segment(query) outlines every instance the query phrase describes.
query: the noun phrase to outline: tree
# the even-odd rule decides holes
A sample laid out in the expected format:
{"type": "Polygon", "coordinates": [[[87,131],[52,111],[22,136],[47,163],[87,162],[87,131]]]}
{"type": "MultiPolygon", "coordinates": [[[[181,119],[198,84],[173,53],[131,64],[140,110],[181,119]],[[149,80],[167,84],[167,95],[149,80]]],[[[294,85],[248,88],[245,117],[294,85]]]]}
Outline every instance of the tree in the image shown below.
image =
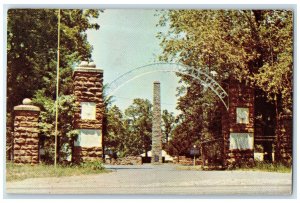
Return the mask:
{"type": "Polygon", "coordinates": [[[200,141],[198,139],[199,134],[196,135],[191,133],[191,123],[189,122],[185,119],[183,113],[176,118],[176,126],[173,131],[173,136],[172,138],[166,146],[166,150],[170,155],[179,157],[180,156],[189,156],[190,149],[194,146],[193,145],[200,141]]]}
{"type": "MultiPolygon", "coordinates": [[[[56,88],[57,38],[58,10],[50,9],[10,9],[8,12],[7,37],[7,61],[7,119],[12,120],[10,116],[14,106],[21,103],[24,98],[33,98],[34,103],[42,108],[41,117],[41,133],[51,140],[54,134],[54,111],[55,101],[59,102],[59,141],[68,143],[74,133],[72,126],[72,120],[71,116],[72,112],[72,68],[82,60],[90,60],[92,48],[87,40],[87,36],[85,32],[88,29],[99,29],[99,25],[94,23],[90,23],[90,19],[99,17],[99,10],[61,9],[61,29],[60,52],[60,85],[59,98],[56,98],[56,88]]],[[[58,147],[60,149],[63,144],[62,142],[58,147]]]]}
{"type": "MultiPolygon", "coordinates": [[[[163,13],[160,25],[164,26],[167,22],[170,24],[168,33],[159,33],[163,50],[160,60],[165,61],[175,61],[204,70],[214,70],[221,76],[216,79],[220,82],[229,75],[241,81],[242,80],[248,81],[265,92],[271,102],[277,101],[279,97],[283,99],[281,107],[291,109],[292,77],[291,73],[293,64],[292,61],[292,37],[293,31],[292,12],[287,10],[170,10],[163,13]]],[[[191,83],[184,77],[182,77],[189,84],[191,83]]]]}
{"type": "MultiPolygon", "coordinates": [[[[292,74],[293,62],[292,58],[293,48],[293,15],[292,11],[284,10],[169,10],[161,12],[161,19],[159,24],[164,27],[168,25],[168,31],[164,32],[158,33],[163,51],[159,58],[161,61],[178,62],[200,69],[208,74],[212,71],[216,71],[219,75],[214,79],[221,84],[224,80],[230,76],[234,79],[245,82],[256,89],[255,101],[258,106],[262,104],[269,103],[270,108],[276,113],[276,120],[278,120],[279,114],[285,110],[292,111],[292,74]]],[[[201,126],[197,123],[205,121],[199,117],[195,122],[195,116],[203,114],[202,104],[208,101],[213,104],[212,111],[217,112],[218,107],[217,102],[217,98],[211,97],[208,92],[203,94],[203,88],[186,76],[180,75],[183,86],[179,88],[179,96],[180,96],[178,108],[183,112],[183,118],[189,121],[191,132],[196,132],[201,126]],[[186,92],[181,90],[186,88],[186,92]]],[[[265,109],[258,108],[257,114],[257,119],[266,118],[273,113],[266,115],[265,109]]],[[[184,121],[179,125],[184,125],[184,121]]]]}
{"type": "Polygon", "coordinates": [[[129,150],[128,153],[134,155],[138,155],[142,153],[144,151],[147,155],[147,151],[151,149],[151,143],[152,121],[152,106],[149,100],[137,98],[133,100],[133,104],[128,107],[125,111],[127,130],[128,128],[128,136],[126,140],[127,145],[129,150]]]}
{"type": "Polygon", "coordinates": [[[107,115],[107,133],[104,138],[105,140],[105,146],[110,149],[114,152],[117,152],[121,157],[127,155],[125,154],[129,152],[128,148],[126,140],[127,140],[128,132],[125,125],[123,113],[122,114],[121,110],[115,105],[110,108],[109,109],[107,115]]]}
{"type": "Polygon", "coordinates": [[[169,113],[167,110],[163,110],[162,115],[162,131],[164,135],[163,141],[164,143],[168,143],[168,142],[170,138],[170,136],[174,127],[175,118],[172,112],[169,113]]]}
{"type": "MultiPolygon", "coordinates": [[[[23,99],[27,97],[31,98],[37,90],[44,88],[47,95],[55,99],[55,88],[56,68],[57,36],[58,10],[50,9],[10,9],[8,12],[7,37],[7,98],[8,112],[12,111],[13,106],[20,104],[23,99]]],[[[60,94],[70,94],[72,91],[71,84],[72,66],[82,60],[90,60],[92,48],[88,42],[85,32],[88,29],[98,29],[100,25],[89,22],[90,18],[96,18],[100,15],[98,10],[81,10],[75,9],[71,10],[63,9],[61,12],[61,40],[60,67],[61,71],[60,90],[60,94]]]]}
{"type": "Polygon", "coordinates": [[[75,137],[79,133],[73,127],[73,117],[75,110],[75,97],[72,95],[62,95],[55,101],[48,97],[45,97],[43,90],[37,91],[35,96],[33,99],[34,104],[41,107],[39,126],[40,131],[39,135],[40,139],[40,145],[44,150],[46,154],[41,157],[46,163],[54,163],[54,154],[55,120],[55,107],[57,101],[58,103],[59,118],[58,127],[58,140],[57,149],[59,161],[64,161],[71,155],[73,144],[75,137]]]}

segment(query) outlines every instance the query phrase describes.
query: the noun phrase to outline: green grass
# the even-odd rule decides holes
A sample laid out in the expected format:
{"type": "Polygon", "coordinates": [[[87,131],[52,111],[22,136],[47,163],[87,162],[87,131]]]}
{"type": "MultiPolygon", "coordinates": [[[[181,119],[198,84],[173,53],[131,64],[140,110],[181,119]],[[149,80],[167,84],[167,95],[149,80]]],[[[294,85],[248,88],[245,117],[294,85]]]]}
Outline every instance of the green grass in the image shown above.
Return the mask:
{"type": "Polygon", "coordinates": [[[241,170],[258,171],[272,172],[287,173],[291,173],[292,171],[292,167],[289,167],[282,164],[276,163],[268,163],[264,162],[256,161],[254,166],[252,167],[242,167],[237,170],[241,170]]]}
{"type": "MultiPolygon", "coordinates": [[[[292,169],[291,167],[288,167],[282,164],[273,163],[269,163],[256,161],[254,166],[253,167],[241,166],[240,168],[232,169],[233,170],[252,171],[272,172],[287,173],[291,173],[292,169]]],[[[199,170],[197,171],[203,170],[202,166],[187,166],[179,165],[175,167],[178,170],[199,170]]],[[[212,169],[215,170],[217,169],[212,169]]]]}
{"type": "Polygon", "coordinates": [[[108,172],[108,170],[105,170],[101,163],[98,162],[94,163],[88,163],[79,165],[67,166],[57,165],[56,169],[53,165],[37,164],[39,165],[28,165],[30,164],[19,165],[8,162],[6,165],[6,180],[9,181],[15,181],[22,180],[30,178],[49,177],[75,176],[93,174],[98,174],[108,172]]]}

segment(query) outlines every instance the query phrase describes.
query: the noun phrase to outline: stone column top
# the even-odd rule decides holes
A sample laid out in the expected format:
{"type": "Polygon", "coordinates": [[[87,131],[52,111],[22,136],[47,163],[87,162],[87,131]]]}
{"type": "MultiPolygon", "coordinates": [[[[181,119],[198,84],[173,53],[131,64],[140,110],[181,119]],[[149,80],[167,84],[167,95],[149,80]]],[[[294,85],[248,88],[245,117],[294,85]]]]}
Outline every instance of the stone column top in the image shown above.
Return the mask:
{"type": "Polygon", "coordinates": [[[156,84],[160,84],[160,81],[155,81],[152,83],[156,84]]]}
{"type": "Polygon", "coordinates": [[[103,73],[103,69],[98,68],[94,67],[95,68],[91,67],[77,67],[74,69],[74,73],[73,74],[76,72],[98,72],[103,73]]]}
{"type": "Polygon", "coordinates": [[[30,104],[33,102],[30,99],[26,98],[25,98],[22,103],[24,104],[16,106],[14,108],[15,111],[21,110],[30,111],[40,111],[40,108],[36,106],[30,104]]]}
{"type": "Polygon", "coordinates": [[[98,72],[103,73],[103,70],[99,68],[96,68],[96,64],[93,62],[88,63],[87,61],[82,61],[80,65],[74,69],[74,73],[73,74],[76,72],[98,72]]]}

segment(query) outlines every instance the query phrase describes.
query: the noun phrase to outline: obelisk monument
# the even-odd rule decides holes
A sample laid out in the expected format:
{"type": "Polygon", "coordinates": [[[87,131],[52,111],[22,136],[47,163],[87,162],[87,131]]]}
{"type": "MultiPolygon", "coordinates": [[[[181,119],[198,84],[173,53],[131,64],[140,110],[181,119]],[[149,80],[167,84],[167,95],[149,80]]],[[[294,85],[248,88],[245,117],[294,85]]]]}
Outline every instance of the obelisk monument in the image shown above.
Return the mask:
{"type": "Polygon", "coordinates": [[[155,81],[153,84],[153,109],[152,128],[152,154],[151,163],[162,163],[162,145],[161,126],[161,112],[160,93],[160,83],[159,81],[155,81]]]}

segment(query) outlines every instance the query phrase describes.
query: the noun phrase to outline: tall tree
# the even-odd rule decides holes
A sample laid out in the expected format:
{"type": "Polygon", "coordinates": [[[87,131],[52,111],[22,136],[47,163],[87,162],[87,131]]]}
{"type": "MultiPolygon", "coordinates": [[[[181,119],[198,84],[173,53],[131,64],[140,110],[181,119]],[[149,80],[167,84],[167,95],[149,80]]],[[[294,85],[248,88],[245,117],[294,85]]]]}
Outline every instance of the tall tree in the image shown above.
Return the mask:
{"type": "Polygon", "coordinates": [[[172,112],[168,112],[168,110],[163,110],[162,115],[162,133],[164,134],[163,141],[164,143],[168,143],[169,140],[173,129],[174,129],[174,126],[175,118],[172,112]]]}
{"type": "MultiPolygon", "coordinates": [[[[21,102],[23,98],[27,97],[31,98],[37,90],[44,89],[46,94],[55,99],[55,79],[56,75],[57,49],[57,38],[58,10],[50,9],[12,9],[8,10],[7,37],[7,108],[10,113],[12,108],[21,102]]],[[[92,46],[88,43],[85,31],[88,29],[99,29],[99,25],[89,22],[91,18],[96,18],[100,15],[98,10],[83,10],[75,9],[71,10],[63,9],[61,12],[61,36],[60,67],[61,71],[60,90],[60,94],[70,94],[72,91],[71,84],[72,66],[82,60],[89,60],[91,56],[92,46]]]]}
{"type": "Polygon", "coordinates": [[[218,72],[220,76],[217,80],[220,81],[230,74],[237,79],[250,81],[255,84],[267,94],[270,101],[275,101],[279,96],[283,98],[282,104],[286,108],[291,109],[292,75],[292,41],[293,29],[292,12],[287,10],[172,10],[164,12],[160,25],[166,25],[166,21],[170,24],[168,33],[159,33],[164,53],[160,56],[160,60],[167,61],[174,60],[198,68],[209,71],[214,70],[218,72]]]}
{"type": "MultiPolygon", "coordinates": [[[[292,74],[293,62],[292,58],[293,48],[293,15],[292,11],[286,10],[170,10],[161,12],[161,18],[160,25],[168,28],[168,31],[159,33],[158,36],[161,40],[161,45],[163,52],[159,59],[162,61],[168,61],[179,62],[195,68],[200,69],[208,74],[212,71],[216,71],[219,75],[215,78],[221,85],[223,81],[230,76],[240,81],[244,81],[258,89],[256,96],[256,100],[264,103],[270,103],[277,116],[284,110],[292,110],[292,74]]],[[[208,101],[213,104],[217,102],[217,98],[212,97],[207,93],[203,94],[203,88],[189,78],[185,76],[180,75],[182,84],[187,87],[187,91],[179,92],[180,96],[178,108],[183,112],[184,118],[193,121],[193,114],[202,115],[203,102],[208,101]],[[192,115],[188,112],[194,112],[192,115]]],[[[194,132],[200,127],[197,123],[191,124],[194,132]]],[[[255,114],[265,114],[263,110],[255,114]]],[[[215,111],[219,105],[214,105],[215,111]]],[[[261,116],[266,119],[269,116],[261,116]]],[[[201,118],[196,121],[200,122],[201,118]]]]}
{"type": "Polygon", "coordinates": [[[124,116],[120,109],[115,105],[110,108],[109,109],[107,115],[107,133],[104,138],[105,140],[105,147],[110,149],[114,152],[118,153],[119,156],[125,156],[128,151],[129,151],[126,140],[128,139],[128,132],[126,128],[124,116]]]}
{"type": "Polygon", "coordinates": [[[7,116],[8,124],[12,121],[11,115],[13,106],[21,103],[22,99],[26,98],[33,98],[34,104],[41,106],[41,136],[50,137],[54,134],[54,127],[55,99],[59,104],[59,121],[58,130],[59,141],[64,142],[69,142],[74,132],[72,126],[72,110],[73,106],[72,87],[72,67],[82,60],[90,60],[91,56],[92,46],[88,43],[85,31],[89,29],[99,29],[99,25],[89,21],[99,16],[99,10],[61,9],[61,16],[60,65],[60,85],[59,98],[56,98],[56,80],[58,17],[58,9],[11,9],[8,11],[7,36],[7,116]]]}
{"type": "Polygon", "coordinates": [[[133,100],[133,104],[128,107],[125,111],[126,121],[128,128],[129,132],[127,143],[131,150],[130,154],[137,155],[150,150],[151,148],[151,143],[152,121],[152,106],[149,100],[137,98],[133,100]]]}

